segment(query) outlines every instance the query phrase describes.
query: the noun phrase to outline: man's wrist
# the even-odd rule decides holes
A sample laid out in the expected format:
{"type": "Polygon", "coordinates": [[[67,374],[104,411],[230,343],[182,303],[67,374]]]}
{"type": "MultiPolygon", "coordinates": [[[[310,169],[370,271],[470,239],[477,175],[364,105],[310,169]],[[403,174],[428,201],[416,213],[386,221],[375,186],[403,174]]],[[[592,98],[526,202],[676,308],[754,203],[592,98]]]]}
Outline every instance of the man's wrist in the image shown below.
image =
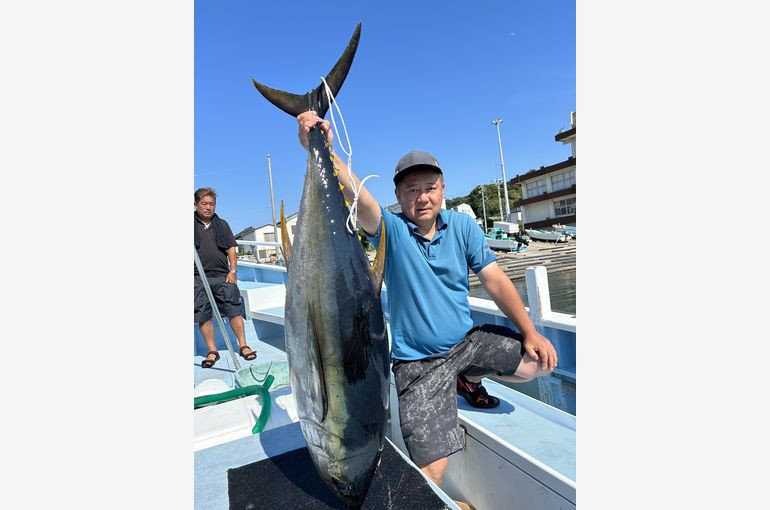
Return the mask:
{"type": "Polygon", "coordinates": [[[233,274],[237,274],[237,271],[235,270],[230,270],[229,273],[233,274]]]}

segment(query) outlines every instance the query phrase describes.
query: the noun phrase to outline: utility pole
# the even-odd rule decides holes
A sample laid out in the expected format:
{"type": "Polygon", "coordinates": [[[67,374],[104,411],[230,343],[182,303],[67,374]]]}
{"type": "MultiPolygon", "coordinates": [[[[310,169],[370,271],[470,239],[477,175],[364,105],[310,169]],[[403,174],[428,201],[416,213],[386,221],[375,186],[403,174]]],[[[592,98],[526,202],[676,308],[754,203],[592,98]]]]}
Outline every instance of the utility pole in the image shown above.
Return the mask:
{"type": "MultiPolygon", "coordinates": [[[[276,224],[275,211],[274,200],[272,179],[271,164],[271,158],[270,154],[267,155],[268,169],[269,179],[270,193],[271,203],[272,221],[274,229],[274,242],[278,242],[278,233],[276,224]]],[[[277,255],[277,249],[276,252],[277,255]]]]}
{"type": "Polygon", "coordinates": [[[487,220],[485,204],[484,187],[483,183],[481,186],[482,201],[483,213],[484,225],[483,230],[485,234],[487,231],[487,220]]]}
{"type": "Polygon", "coordinates": [[[504,185],[504,189],[506,216],[506,222],[509,217],[510,219],[509,197],[508,199],[507,181],[504,164],[499,125],[503,122],[502,119],[499,118],[492,121],[492,124],[496,126],[497,130],[499,149],[500,153],[500,157],[502,172],[502,177],[504,185]]]}
{"type": "Polygon", "coordinates": [[[501,217],[501,221],[505,221],[504,217],[503,216],[503,212],[501,199],[500,190],[500,184],[503,180],[501,178],[497,178],[493,180],[497,185],[497,191],[498,195],[499,207],[501,217]]]}

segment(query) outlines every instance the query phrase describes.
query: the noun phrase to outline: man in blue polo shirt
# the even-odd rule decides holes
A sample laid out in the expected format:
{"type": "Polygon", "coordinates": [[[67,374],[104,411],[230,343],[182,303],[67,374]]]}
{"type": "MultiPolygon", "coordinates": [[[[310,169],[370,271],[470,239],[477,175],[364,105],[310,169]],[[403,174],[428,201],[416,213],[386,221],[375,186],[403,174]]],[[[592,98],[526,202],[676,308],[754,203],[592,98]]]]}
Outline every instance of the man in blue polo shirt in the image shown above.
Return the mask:
{"type": "MultiPolygon", "coordinates": [[[[464,447],[464,435],[458,424],[456,395],[462,395],[473,407],[496,408],[500,400],[487,394],[480,381],[485,375],[493,375],[506,381],[521,382],[549,374],[557,365],[557,355],[550,341],[537,332],[512,282],[497,264],[478,226],[466,215],[440,209],[445,195],[443,172],[435,157],[424,151],[411,151],[398,161],[394,179],[395,193],[403,213],[394,214],[381,208],[365,187],[360,189],[358,200],[358,221],[376,244],[381,224],[385,224],[387,251],[385,278],[389,296],[393,370],[398,396],[401,431],[412,460],[438,485],[448,464],[448,456],[464,447]],[[472,326],[469,303],[468,267],[475,272],[488,294],[520,332],[496,325],[472,326]]],[[[331,149],[334,139],[328,123],[311,111],[298,115],[300,143],[306,148],[309,130],[320,122],[331,149]]],[[[355,174],[351,183],[346,166],[339,157],[334,157],[346,199],[353,201],[353,187],[361,186],[355,174]]]]}

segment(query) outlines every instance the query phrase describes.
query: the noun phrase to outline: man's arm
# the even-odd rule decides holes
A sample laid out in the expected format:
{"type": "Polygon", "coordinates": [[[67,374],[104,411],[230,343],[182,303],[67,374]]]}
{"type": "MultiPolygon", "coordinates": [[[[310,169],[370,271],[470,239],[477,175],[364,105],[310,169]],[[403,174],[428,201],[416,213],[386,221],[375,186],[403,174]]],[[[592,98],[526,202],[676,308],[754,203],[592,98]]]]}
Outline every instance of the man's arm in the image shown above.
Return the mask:
{"type": "MultiPolygon", "coordinates": [[[[357,210],[358,220],[368,234],[373,234],[377,231],[381,218],[381,210],[379,205],[366,188],[362,187],[359,193],[357,210]]],[[[348,202],[352,203],[354,198],[354,185],[357,190],[361,180],[353,173],[353,183],[351,184],[345,160],[337,155],[333,149],[333,134],[329,121],[322,121],[321,131],[326,137],[331,152],[334,157],[334,165],[339,171],[337,177],[343,188],[343,194],[348,202]]],[[[299,131],[298,135],[302,146],[307,150],[308,144],[308,134],[311,128],[323,120],[313,111],[303,112],[298,117],[299,131]]]]}
{"type": "Polygon", "coordinates": [[[535,360],[540,360],[543,368],[554,369],[557,364],[557,354],[550,341],[539,333],[532,322],[515,287],[512,282],[495,261],[485,267],[477,274],[485,290],[501,310],[517,327],[524,337],[523,344],[526,352],[535,360]]]}
{"type": "Polygon", "coordinates": [[[227,253],[228,260],[229,262],[230,270],[225,280],[230,283],[237,283],[237,273],[236,275],[237,267],[237,246],[232,247],[228,248],[227,253]]]}

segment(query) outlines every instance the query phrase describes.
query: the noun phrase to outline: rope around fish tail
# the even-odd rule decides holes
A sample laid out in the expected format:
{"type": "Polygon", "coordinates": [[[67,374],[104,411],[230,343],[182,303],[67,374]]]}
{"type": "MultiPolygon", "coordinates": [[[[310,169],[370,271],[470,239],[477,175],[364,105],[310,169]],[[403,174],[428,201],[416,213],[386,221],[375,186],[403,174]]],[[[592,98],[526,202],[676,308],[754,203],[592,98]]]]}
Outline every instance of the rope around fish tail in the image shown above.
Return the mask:
{"type": "MultiPolygon", "coordinates": [[[[342,113],[324,77],[321,77],[330,105],[334,105],[341,119],[348,149],[347,151],[340,141],[340,148],[347,156],[347,163],[349,182],[354,183],[352,172],[352,148],[342,113]]],[[[365,181],[372,177],[380,177],[374,173],[361,180],[357,188],[353,183],[352,190],[354,194],[353,202],[349,207],[349,214],[346,223],[346,229],[351,235],[356,231],[357,217],[357,207],[360,191],[363,187],[365,181]]],[[[334,116],[334,109],[330,108],[331,119],[336,138],[341,140],[334,116]]]]}

